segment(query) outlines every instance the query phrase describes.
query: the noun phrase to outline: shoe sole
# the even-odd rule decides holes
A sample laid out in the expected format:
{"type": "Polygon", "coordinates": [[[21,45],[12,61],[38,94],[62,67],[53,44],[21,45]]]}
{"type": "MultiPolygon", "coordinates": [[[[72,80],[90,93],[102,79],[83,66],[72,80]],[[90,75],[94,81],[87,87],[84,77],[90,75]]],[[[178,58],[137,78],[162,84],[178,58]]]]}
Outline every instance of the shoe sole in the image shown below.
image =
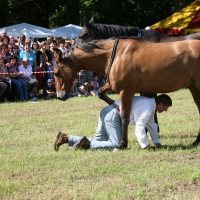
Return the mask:
{"type": "Polygon", "coordinates": [[[82,136],[78,142],[73,145],[73,147],[76,151],[77,150],[79,149],[78,145],[82,142],[82,140],[86,138],[85,136],[82,136]]]}
{"type": "Polygon", "coordinates": [[[58,134],[56,138],[56,140],[54,144],[54,150],[57,151],[58,151],[59,147],[56,146],[56,144],[62,132],[58,132],[58,134]]]}

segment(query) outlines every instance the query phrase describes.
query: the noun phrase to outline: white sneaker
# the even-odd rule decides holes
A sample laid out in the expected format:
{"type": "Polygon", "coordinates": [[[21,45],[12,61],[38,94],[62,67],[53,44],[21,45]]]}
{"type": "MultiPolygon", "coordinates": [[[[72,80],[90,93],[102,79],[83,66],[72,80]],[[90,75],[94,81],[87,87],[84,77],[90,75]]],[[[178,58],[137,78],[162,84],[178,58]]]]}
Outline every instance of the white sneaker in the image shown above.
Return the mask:
{"type": "Polygon", "coordinates": [[[30,100],[32,101],[37,101],[37,98],[35,97],[30,100]]]}

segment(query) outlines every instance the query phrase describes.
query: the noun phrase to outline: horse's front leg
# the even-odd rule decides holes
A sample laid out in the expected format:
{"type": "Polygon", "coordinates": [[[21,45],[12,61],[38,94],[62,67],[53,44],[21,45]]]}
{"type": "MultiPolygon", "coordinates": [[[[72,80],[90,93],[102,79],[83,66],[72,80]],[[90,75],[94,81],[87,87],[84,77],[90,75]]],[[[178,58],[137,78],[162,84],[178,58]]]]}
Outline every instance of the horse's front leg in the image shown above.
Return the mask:
{"type": "Polygon", "coordinates": [[[115,102],[113,101],[115,100],[113,100],[106,95],[106,93],[111,92],[112,91],[111,87],[109,83],[108,83],[105,85],[100,89],[99,89],[98,93],[98,97],[106,102],[110,105],[115,102]]]}
{"type": "Polygon", "coordinates": [[[132,101],[133,97],[135,93],[125,92],[127,91],[121,91],[120,94],[121,107],[120,109],[122,124],[122,135],[120,144],[117,147],[117,149],[122,149],[127,148],[128,142],[128,126],[130,121],[130,117],[132,101]]]}

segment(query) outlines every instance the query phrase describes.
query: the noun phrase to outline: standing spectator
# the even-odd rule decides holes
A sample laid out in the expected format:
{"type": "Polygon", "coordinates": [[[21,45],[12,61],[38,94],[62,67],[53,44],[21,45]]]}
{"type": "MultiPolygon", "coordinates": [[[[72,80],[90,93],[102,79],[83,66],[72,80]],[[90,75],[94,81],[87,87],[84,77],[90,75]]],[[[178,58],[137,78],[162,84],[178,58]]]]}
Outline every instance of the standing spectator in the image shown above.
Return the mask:
{"type": "Polygon", "coordinates": [[[5,58],[4,63],[6,64],[8,62],[10,55],[10,53],[8,51],[8,45],[3,43],[2,45],[1,43],[0,50],[0,55],[1,53],[4,57],[5,58]]]}
{"type": "Polygon", "coordinates": [[[8,46],[9,52],[11,49],[12,45],[15,45],[15,40],[13,36],[9,36],[9,41],[10,39],[8,46]]]}
{"type": "Polygon", "coordinates": [[[52,36],[48,36],[47,39],[50,43],[53,42],[53,37],[52,36]]]}
{"type": "MultiPolygon", "coordinates": [[[[10,77],[6,74],[2,75],[0,74],[0,80],[4,82],[7,86],[7,87],[3,94],[3,102],[10,102],[8,101],[13,99],[12,89],[11,89],[12,87],[10,77]]],[[[5,59],[3,55],[1,53],[0,56],[0,73],[9,73],[7,72],[7,68],[5,64],[4,63],[4,59],[5,59]]]]}
{"type": "Polygon", "coordinates": [[[71,41],[65,41],[65,48],[68,50],[72,49],[71,48],[71,41]]]}
{"type": "MultiPolygon", "coordinates": [[[[53,52],[53,48],[57,47],[56,46],[56,41],[53,40],[50,44],[50,49],[46,49],[45,52],[45,53],[47,56],[47,63],[46,61],[47,67],[47,71],[52,71],[54,70],[54,67],[52,62],[53,56],[54,58],[53,52]]],[[[53,79],[53,72],[52,73],[48,73],[47,75],[48,79],[53,79]]]]}
{"type": "Polygon", "coordinates": [[[18,43],[14,43],[19,46],[19,52],[20,54],[23,50],[24,52],[24,46],[26,38],[24,34],[20,34],[19,38],[18,43]]]}
{"type": "Polygon", "coordinates": [[[60,39],[59,42],[59,44],[60,48],[59,49],[63,52],[61,53],[65,53],[67,50],[65,47],[65,40],[64,39],[60,39]]]}
{"type": "Polygon", "coordinates": [[[10,46],[15,45],[15,41],[14,36],[10,35],[9,37],[10,41],[10,43],[8,44],[12,45],[10,46]]]}
{"type": "MultiPolygon", "coordinates": [[[[47,44],[46,46],[46,41],[42,41],[40,47],[41,47],[40,51],[42,52],[42,60],[43,64],[42,69],[43,71],[47,71],[47,64],[46,66],[47,57],[45,53],[46,48],[47,44]]],[[[45,87],[46,89],[46,83],[48,78],[47,77],[47,73],[43,73],[42,76],[42,82],[43,96],[45,97],[47,95],[46,91],[45,87]]]]}
{"type": "Polygon", "coordinates": [[[36,70],[36,56],[34,52],[32,51],[30,51],[30,44],[27,42],[24,43],[24,48],[25,50],[20,53],[20,59],[19,63],[21,66],[21,61],[24,59],[28,59],[29,61],[29,63],[32,67],[32,71],[35,72],[36,70]]]}
{"type": "Polygon", "coordinates": [[[54,37],[55,42],[56,40],[57,46],[59,46],[59,42],[58,38],[54,37]]]}
{"type": "Polygon", "coordinates": [[[22,64],[23,65],[19,66],[19,72],[24,72],[23,76],[22,76],[27,83],[27,87],[28,89],[29,95],[32,99],[30,100],[37,100],[37,98],[33,96],[35,96],[35,91],[36,93],[37,88],[39,85],[37,80],[35,81],[31,81],[35,79],[35,78],[32,74],[32,66],[28,64],[29,62],[30,61],[26,58],[22,60],[22,64]]]}
{"type": "MultiPolygon", "coordinates": [[[[39,49],[39,44],[37,42],[33,42],[32,49],[33,53],[34,52],[36,56],[36,65],[37,71],[42,71],[42,64],[43,66],[42,57],[42,53],[39,49]]],[[[39,88],[39,91],[42,87],[42,75],[43,74],[39,73],[37,74],[36,75],[36,79],[38,80],[39,84],[38,90],[39,88]]]]}
{"type": "Polygon", "coordinates": [[[7,44],[8,45],[10,41],[10,40],[8,36],[4,36],[6,37],[2,37],[1,40],[1,44],[7,44]]]}
{"type": "Polygon", "coordinates": [[[16,45],[12,45],[10,52],[10,54],[17,57],[18,58],[17,63],[19,67],[19,58],[20,60],[19,51],[19,46],[16,45]]]}
{"type": "Polygon", "coordinates": [[[28,42],[30,47],[31,47],[31,39],[29,38],[27,38],[25,42],[28,42]]]}
{"type": "Polygon", "coordinates": [[[99,85],[97,81],[98,81],[98,77],[96,74],[93,79],[93,81],[91,81],[92,90],[89,92],[93,95],[91,96],[95,96],[98,95],[99,85]]]}
{"type": "Polygon", "coordinates": [[[2,36],[0,37],[6,37],[7,35],[7,31],[8,30],[4,29],[2,31],[2,36]]]}
{"type": "MultiPolygon", "coordinates": [[[[15,92],[16,92],[15,94],[19,100],[20,99],[23,103],[24,100],[28,100],[27,91],[27,83],[23,80],[22,75],[23,74],[9,74],[10,79],[11,77],[11,82],[15,87],[15,92]]],[[[18,58],[15,56],[11,56],[9,59],[9,63],[6,64],[8,72],[9,73],[19,73],[19,71],[17,63],[18,58]]]]}

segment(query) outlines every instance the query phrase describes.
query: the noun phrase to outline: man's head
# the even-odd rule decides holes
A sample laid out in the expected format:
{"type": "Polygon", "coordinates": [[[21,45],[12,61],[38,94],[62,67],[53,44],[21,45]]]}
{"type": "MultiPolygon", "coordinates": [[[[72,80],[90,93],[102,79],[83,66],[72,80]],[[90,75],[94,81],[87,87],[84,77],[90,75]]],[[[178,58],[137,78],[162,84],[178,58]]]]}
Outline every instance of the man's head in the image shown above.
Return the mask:
{"type": "Polygon", "coordinates": [[[48,36],[47,39],[49,42],[52,42],[54,38],[52,36],[48,36]]]}
{"type": "Polygon", "coordinates": [[[169,107],[173,106],[172,105],[172,101],[171,98],[167,95],[165,94],[161,94],[163,95],[160,95],[155,98],[156,106],[156,110],[160,113],[164,111],[167,111],[169,107]]]}
{"type": "Polygon", "coordinates": [[[27,68],[29,63],[29,60],[27,59],[23,59],[22,62],[22,66],[23,64],[24,68],[27,68]]]}
{"type": "Polygon", "coordinates": [[[5,37],[7,36],[7,31],[8,30],[4,29],[2,31],[2,36],[5,37]]]}
{"type": "Polygon", "coordinates": [[[51,87],[52,85],[52,80],[50,79],[48,79],[47,82],[48,87],[51,87]]]}
{"type": "Polygon", "coordinates": [[[19,42],[22,43],[24,43],[26,39],[26,36],[24,34],[20,34],[19,38],[19,42]]]}
{"type": "Polygon", "coordinates": [[[65,45],[65,40],[64,39],[60,39],[59,41],[59,45],[61,49],[64,49],[65,45]]]}
{"type": "Polygon", "coordinates": [[[81,74],[79,78],[80,82],[84,82],[85,80],[85,75],[83,74],[81,74]]]}
{"type": "Polygon", "coordinates": [[[15,44],[15,41],[14,36],[10,35],[9,37],[10,41],[10,43],[15,44]]]}

